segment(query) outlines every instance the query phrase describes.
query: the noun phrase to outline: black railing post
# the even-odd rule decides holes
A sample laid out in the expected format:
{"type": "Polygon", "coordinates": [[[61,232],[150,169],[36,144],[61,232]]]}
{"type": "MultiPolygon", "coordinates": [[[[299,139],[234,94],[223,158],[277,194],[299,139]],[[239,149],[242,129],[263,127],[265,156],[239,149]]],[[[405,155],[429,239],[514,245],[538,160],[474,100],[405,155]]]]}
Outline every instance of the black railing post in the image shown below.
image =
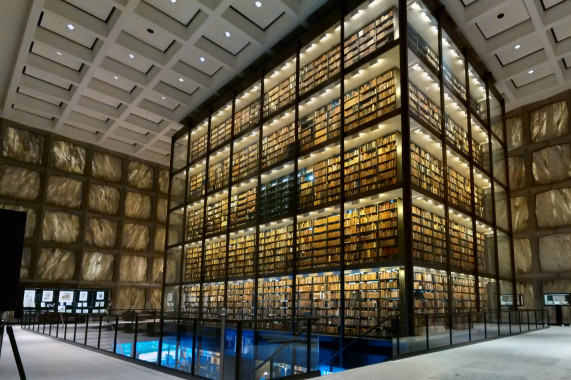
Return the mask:
{"type": "Polygon", "coordinates": [[[64,326],[64,338],[62,339],[66,340],[67,338],[67,330],[68,320],[68,316],[66,313],[65,317],[64,326]]]}
{"type": "MultiPolygon", "coordinates": [[[[426,349],[429,350],[429,324],[428,319],[429,321],[428,314],[426,314],[425,317],[425,323],[426,341],[426,349]]],[[[414,316],[413,319],[414,321],[414,316]]]]}
{"type": "Polygon", "coordinates": [[[88,344],[87,343],[88,332],[89,322],[89,314],[87,314],[86,317],[85,331],[84,338],[84,345],[88,344]]]}
{"type": "Polygon", "coordinates": [[[536,331],[538,329],[537,318],[537,310],[534,310],[534,315],[535,327],[536,331]]]}
{"type": "Polygon", "coordinates": [[[397,356],[400,356],[400,325],[401,319],[400,321],[400,316],[396,318],[397,320],[397,326],[396,330],[397,336],[397,356]]]}
{"type": "Polygon", "coordinates": [[[113,353],[116,353],[117,347],[117,342],[119,323],[118,325],[119,320],[119,316],[117,315],[116,314],[115,323],[114,334],[113,349],[113,353]]]}
{"type": "Polygon", "coordinates": [[[99,323],[98,341],[97,342],[97,349],[100,349],[101,336],[102,326],[103,318],[103,314],[100,314],[99,323]]]}
{"type": "Polygon", "coordinates": [[[239,323],[238,321],[236,336],[237,334],[236,341],[236,357],[235,372],[234,379],[236,380],[240,379],[241,370],[240,363],[241,365],[242,355],[242,343],[243,327],[243,323],[241,320],[239,323]]]}
{"type": "Polygon", "coordinates": [[[138,315],[135,315],[135,330],[133,342],[132,353],[132,358],[136,359],[136,350],[137,344],[138,326],[138,315]]]}
{"type": "Polygon", "coordinates": [[[78,317],[76,314],[74,322],[74,332],[73,341],[76,342],[77,327],[78,317]]]}
{"type": "Polygon", "coordinates": [[[486,317],[486,313],[484,310],[484,327],[485,339],[487,339],[487,324],[486,317]]]}
{"type": "Polygon", "coordinates": [[[471,323],[471,314],[472,313],[468,312],[468,320],[469,336],[469,342],[473,341],[472,340],[471,323]]]}
{"type": "Polygon", "coordinates": [[[58,313],[58,317],[56,321],[57,322],[56,327],[56,337],[60,338],[59,337],[59,322],[61,318],[62,314],[58,313]]]}
{"type": "Polygon", "coordinates": [[[512,332],[511,316],[511,311],[508,311],[508,315],[509,329],[509,333],[511,336],[512,332]]]}
{"type": "Polygon", "coordinates": [[[49,324],[48,335],[52,336],[51,335],[52,327],[52,321],[51,319],[53,314],[50,314],[49,317],[49,324]]]}
{"type": "Polygon", "coordinates": [[[522,330],[522,328],[521,324],[522,326],[521,315],[522,315],[520,310],[517,311],[518,318],[519,330],[521,334],[522,330]]]}

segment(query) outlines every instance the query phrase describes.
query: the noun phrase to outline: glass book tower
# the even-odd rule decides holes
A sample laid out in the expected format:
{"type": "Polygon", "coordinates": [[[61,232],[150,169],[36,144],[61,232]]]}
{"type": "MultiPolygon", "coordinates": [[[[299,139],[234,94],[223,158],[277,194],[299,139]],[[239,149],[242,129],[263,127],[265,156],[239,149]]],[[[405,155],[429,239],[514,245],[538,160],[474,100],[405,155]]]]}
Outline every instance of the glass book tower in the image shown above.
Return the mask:
{"type": "MultiPolygon", "coordinates": [[[[173,136],[167,248],[164,275],[163,311],[183,317],[218,318],[221,307],[226,308],[229,319],[266,319],[299,316],[319,316],[318,333],[339,336],[357,336],[390,315],[434,314],[436,324],[443,313],[498,309],[500,294],[513,294],[514,270],[502,99],[459,36],[450,33],[445,12],[435,1],[369,0],[353,9],[337,9],[283,51],[281,58],[265,66],[247,85],[221,97],[208,113],[173,136]]],[[[263,328],[280,330],[282,323],[267,323],[263,328]]],[[[384,336],[381,327],[371,335],[384,336]]],[[[407,333],[414,334],[415,326],[412,322],[407,333]]]]}

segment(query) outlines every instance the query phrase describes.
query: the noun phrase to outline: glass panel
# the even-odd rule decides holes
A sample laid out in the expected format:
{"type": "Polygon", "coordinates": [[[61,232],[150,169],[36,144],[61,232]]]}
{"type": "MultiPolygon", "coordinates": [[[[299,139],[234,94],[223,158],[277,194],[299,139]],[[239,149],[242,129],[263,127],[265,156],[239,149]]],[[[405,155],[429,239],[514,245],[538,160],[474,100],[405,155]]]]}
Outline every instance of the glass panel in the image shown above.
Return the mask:
{"type": "MultiPolygon", "coordinates": [[[[111,315],[107,316],[104,316],[103,327],[101,331],[101,336],[100,349],[110,352],[113,352],[114,344],[115,331],[118,327],[116,317],[117,316],[111,315]]],[[[68,329],[68,336],[70,332],[68,329]]]]}
{"type": "Polygon", "coordinates": [[[197,347],[195,365],[195,374],[210,379],[218,379],[220,371],[220,354],[221,350],[220,341],[220,326],[210,326],[203,322],[199,322],[197,328],[197,347]]]}
{"type": "Polygon", "coordinates": [[[199,200],[189,205],[186,209],[186,216],[187,220],[186,231],[186,240],[194,241],[202,238],[204,231],[203,232],[204,222],[204,200],[199,200]]]}
{"type": "Polygon", "coordinates": [[[190,157],[189,161],[192,163],[204,157],[207,151],[208,129],[208,120],[206,120],[192,128],[191,134],[190,153],[190,157]]]}
{"type": "Polygon", "coordinates": [[[503,144],[505,141],[505,130],[502,115],[503,117],[502,111],[501,104],[499,100],[491,90],[490,93],[490,109],[491,129],[503,144]]]}
{"type": "MultiPolygon", "coordinates": [[[[502,232],[498,231],[498,253],[499,269],[499,273],[500,277],[509,278],[512,276],[511,244],[509,236],[502,232]]],[[[502,291],[500,294],[507,294],[502,291]]]]}
{"type": "Polygon", "coordinates": [[[234,231],[238,229],[242,229],[254,225],[256,221],[256,214],[257,210],[256,206],[257,184],[258,183],[257,178],[254,178],[241,184],[233,186],[231,190],[232,194],[230,206],[230,230],[234,231]]]}
{"type": "Polygon", "coordinates": [[[259,249],[259,258],[258,273],[263,274],[271,275],[271,274],[288,272],[293,267],[293,220],[287,219],[280,223],[276,224],[274,229],[270,224],[260,226],[260,233],[258,237],[259,249]]]}
{"type": "MultiPolygon", "coordinates": [[[[461,313],[473,311],[476,309],[476,291],[475,276],[459,273],[451,272],[452,290],[452,313],[461,313]]],[[[462,315],[459,324],[453,328],[462,329],[467,329],[466,325],[467,321],[462,315]]]]}
{"type": "Polygon", "coordinates": [[[444,205],[422,195],[413,190],[412,225],[413,234],[412,241],[412,253],[414,258],[420,260],[436,264],[446,265],[445,216],[444,205]]]}
{"type": "Polygon", "coordinates": [[[278,318],[292,317],[292,276],[281,277],[261,278],[258,281],[258,294],[257,307],[258,319],[269,320],[266,322],[262,322],[260,328],[264,329],[279,330],[283,330],[285,326],[278,318]]]}
{"type": "Polygon", "coordinates": [[[440,347],[449,346],[451,343],[450,316],[447,314],[438,314],[434,315],[427,315],[428,323],[429,349],[432,349],[440,347]]]}
{"type": "Polygon", "coordinates": [[[227,298],[227,318],[231,320],[243,320],[252,319],[254,316],[254,299],[255,283],[253,279],[244,280],[228,281],[227,298]]]}
{"type": "Polygon", "coordinates": [[[408,62],[408,66],[412,68],[409,72],[409,90],[410,102],[409,107],[411,112],[411,116],[428,129],[433,130],[436,135],[440,134],[442,127],[441,123],[442,115],[440,104],[440,88],[437,77],[419,57],[409,50],[408,62]]]}
{"type": "Polygon", "coordinates": [[[443,67],[444,81],[446,85],[456,97],[466,101],[465,61],[460,49],[457,46],[451,39],[446,32],[443,31],[442,43],[443,49],[443,67]]]}
{"type": "Polygon", "coordinates": [[[115,353],[123,356],[132,357],[133,353],[133,345],[135,333],[135,318],[136,316],[134,312],[124,312],[119,318],[119,324],[117,328],[117,343],[115,353]]]}
{"type": "Polygon", "coordinates": [[[180,208],[173,210],[169,213],[169,217],[168,240],[168,246],[172,245],[177,244],[182,242],[184,238],[183,229],[184,212],[184,208],[180,206],[180,208]]]}
{"type": "Polygon", "coordinates": [[[172,171],[176,171],[186,166],[187,165],[188,147],[188,138],[189,134],[185,132],[185,134],[174,141],[173,150],[172,171]]]}
{"type": "Polygon", "coordinates": [[[182,171],[175,174],[171,181],[170,206],[171,210],[185,202],[185,192],[187,177],[187,171],[186,169],[182,171]]]}
{"type": "MultiPolygon", "coordinates": [[[[302,152],[312,151],[329,143],[338,139],[340,135],[341,122],[340,95],[340,86],[338,81],[334,81],[325,89],[316,94],[312,97],[299,103],[299,114],[298,135],[300,146],[302,152]]],[[[290,125],[290,119],[293,123],[293,111],[291,115],[287,113],[269,126],[268,131],[274,131],[274,123],[278,128],[283,125],[282,130],[290,125]]],[[[289,128],[285,131],[289,132],[289,128]]]]}
{"type": "Polygon", "coordinates": [[[178,323],[176,319],[165,318],[163,325],[162,346],[162,350],[161,361],[160,365],[169,368],[175,368],[181,370],[183,370],[179,367],[177,367],[177,333],[178,323]]]}
{"type": "Polygon", "coordinates": [[[507,185],[506,163],[505,158],[505,149],[503,145],[498,142],[495,138],[492,138],[492,149],[493,169],[493,173],[496,180],[500,181],[503,185],[507,185]]]}
{"type": "Polygon", "coordinates": [[[472,196],[470,172],[468,160],[458,154],[454,151],[447,148],[447,170],[448,192],[448,200],[451,205],[466,212],[471,212],[472,201],[482,204],[482,196],[481,191],[472,196]]]}
{"type": "Polygon", "coordinates": [[[223,189],[227,189],[229,181],[230,165],[230,147],[227,146],[223,149],[218,151],[214,154],[210,156],[208,171],[208,180],[207,193],[213,193],[223,189]]]}
{"type": "Polygon", "coordinates": [[[260,118],[260,83],[258,82],[251,86],[236,97],[235,103],[234,126],[234,135],[238,136],[258,127],[260,118]]]}
{"type": "Polygon", "coordinates": [[[294,167],[293,163],[289,163],[269,172],[265,173],[261,176],[262,182],[260,194],[258,199],[260,210],[260,217],[263,222],[271,221],[289,216],[293,211],[293,202],[297,192],[295,186],[295,176],[293,172],[294,167]]]}
{"type": "Polygon", "coordinates": [[[341,295],[340,290],[340,279],[339,272],[328,272],[327,274],[319,273],[306,274],[297,276],[296,281],[296,305],[297,317],[318,317],[317,326],[317,332],[325,334],[339,335],[340,315],[339,317],[341,295]]]}
{"type": "Polygon", "coordinates": [[[194,163],[189,169],[188,190],[188,202],[194,202],[200,199],[204,196],[206,189],[206,159],[202,159],[204,160],[194,163]]]}
{"type": "Polygon", "coordinates": [[[445,199],[444,186],[444,174],[442,158],[442,145],[440,139],[432,133],[432,129],[427,129],[411,117],[410,121],[411,133],[411,179],[413,184],[434,195],[439,199],[445,199]]]}
{"type": "Polygon", "coordinates": [[[510,207],[509,203],[509,199],[506,190],[502,186],[495,182],[494,187],[495,204],[496,218],[496,222],[497,226],[502,228],[506,231],[509,231],[509,223],[508,214],[510,207]]]}
{"type": "Polygon", "coordinates": [[[204,283],[202,286],[202,318],[209,319],[220,319],[220,312],[224,305],[225,282],[211,282],[209,283],[204,283]]]}
{"type": "Polygon", "coordinates": [[[448,307],[448,277],[445,270],[440,270],[417,267],[414,268],[414,314],[432,314],[447,313],[448,307]]]}
{"type": "Polygon", "coordinates": [[[232,125],[232,102],[228,102],[228,103],[217,111],[213,113],[211,118],[210,141],[210,146],[211,152],[219,147],[224,145],[230,140],[232,133],[231,129],[232,125]]]}
{"type": "Polygon", "coordinates": [[[263,116],[265,117],[272,116],[291,105],[293,103],[295,96],[296,74],[296,57],[294,56],[285,60],[282,65],[265,76],[264,81],[264,101],[263,116]]]}
{"type": "Polygon", "coordinates": [[[488,274],[493,275],[496,273],[495,242],[493,231],[491,227],[478,221],[476,223],[476,248],[478,259],[478,269],[480,274],[488,274]]]}
{"type": "Polygon", "coordinates": [[[436,20],[426,6],[421,2],[417,0],[408,0],[407,5],[408,18],[407,33],[408,47],[436,74],[439,70],[438,45],[438,28],[436,20]]]}
{"type": "Polygon", "coordinates": [[[254,130],[246,133],[246,135],[234,141],[232,163],[232,183],[235,184],[248,179],[257,174],[258,170],[259,152],[259,133],[258,128],[254,130]]]}
{"type": "Polygon", "coordinates": [[[487,123],[487,106],[486,89],[485,84],[481,77],[470,64],[469,67],[469,77],[470,81],[469,85],[470,91],[470,107],[475,114],[485,123],[487,123]]]}
{"type": "Polygon", "coordinates": [[[445,129],[446,139],[450,146],[467,157],[470,157],[470,140],[468,134],[468,120],[465,106],[460,102],[454,93],[445,87],[444,91],[445,109],[445,129]]]}
{"type": "Polygon", "coordinates": [[[244,277],[253,277],[255,273],[254,261],[255,257],[255,253],[256,237],[255,228],[250,228],[250,229],[230,234],[228,266],[228,274],[229,278],[244,277]]]}
{"type": "Polygon", "coordinates": [[[340,239],[341,231],[341,218],[339,212],[339,206],[334,206],[318,212],[316,211],[298,217],[296,260],[296,265],[299,270],[329,267],[340,265],[341,261],[340,250],[341,252],[341,243],[340,239]]]}
{"type": "Polygon", "coordinates": [[[226,267],[227,243],[225,236],[212,239],[206,239],[205,245],[204,262],[204,279],[208,281],[225,279],[226,267]]]}
{"type": "Polygon", "coordinates": [[[452,344],[456,345],[457,344],[466,343],[470,341],[473,326],[472,321],[472,314],[467,312],[465,313],[459,313],[453,314],[452,319],[453,326],[452,329],[452,344]]]}
{"type": "Polygon", "coordinates": [[[185,256],[184,281],[198,281],[201,279],[202,263],[202,255],[203,251],[201,242],[196,242],[198,243],[193,243],[185,247],[185,256]]]}
{"type": "Polygon", "coordinates": [[[482,167],[486,172],[490,172],[489,140],[487,131],[478,120],[474,117],[471,118],[472,146],[472,153],[474,162],[482,167]]]}
{"type": "Polygon", "coordinates": [[[471,341],[476,341],[485,339],[486,334],[484,320],[484,312],[475,312],[470,314],[470,318],[469,320],[471,332],[471,341]]]}
{"type": "Polygon", "coordinates": [[[160,333],[160,320],[157,313],[152,314],[141,314],[137,317],[138,319],[136,354],[136,359],[137,359],[151,363],[156,364],[158,363],[158,349],[159,341],[158,337],[160,333]]]}
{"type": "Polygon", "coordinates": [[[163,310],[165,314],[175,314],[179,309],[179,291],[180,287],[176,286],[172,286],[170,287],[165,287],[164,298],[164,308],[163,310]]]}
{"type": "MultiPolygon", "coordinates": [[[[288,161],[292,159],[295,153],[295,125],[294,121],[295,113],[293,109],[289,109],[268,123],[265,123],[263,127],[262,152],[261,158],[262,160],[262,170],[266,170],[288,161]]],[[[301,142],[302,150],[306,148],[304,144],[313,143],[315,137],[313,134],[314,128],[313,111],[307,115],[300,115],[300,121],[299,138],[301,142]]],[[[322,126],[326,130],[322,132],[328,131],[326,127],[327,121],[322,126]]],[[[302,109],[300,106],[300,113],[302,109]]]]}
{"type": "Polygon", "coordinates": [[[493,219],[492,188],[490,178],[480,170],[474,167],[473,172],[475,192],[475,212],[478,217],[482,218],[491,223],[493,219]]]}
{"type": "Polygon", "coordinates": [[[200,291],[201,287],[200,284],[192,284],[190,285],[183,285],[182,290],[183,291],[181,313],[183,317],[199,318],[200,314],[200,291]]]}
{"type": "Polygon", "coordinates": [[[479,288],[480,306],[481,310],[498,310],[497,301],[497,287],[495,279],[484,277],[479,277],[479,288]]]}

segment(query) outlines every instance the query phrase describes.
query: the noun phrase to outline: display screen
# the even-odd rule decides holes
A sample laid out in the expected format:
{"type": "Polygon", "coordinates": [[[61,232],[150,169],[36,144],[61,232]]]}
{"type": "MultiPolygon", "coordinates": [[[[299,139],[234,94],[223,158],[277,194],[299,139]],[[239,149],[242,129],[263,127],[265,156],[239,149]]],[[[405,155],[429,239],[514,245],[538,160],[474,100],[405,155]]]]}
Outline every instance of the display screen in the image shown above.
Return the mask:
{"type": "MultiPolygon", "coordinates": [[[[513,300],[513,296],[512,294],[508,294],[506,295],[500,295],[500,305],[503,306],[513,306],[514,304],[513,300]]],[[[516,296],[517,302],[517,306],[524,306],[523,298],[523,294],[517,294],[516,296]]]]}
{"type": "Polygon", "coordinates": [[[555,294],[557,293],[547,293],[549,294],[544,294],[544,305],[547,306],[569,306],[570,304],[570,298],[571,298],[569,293],[555,294]]]}

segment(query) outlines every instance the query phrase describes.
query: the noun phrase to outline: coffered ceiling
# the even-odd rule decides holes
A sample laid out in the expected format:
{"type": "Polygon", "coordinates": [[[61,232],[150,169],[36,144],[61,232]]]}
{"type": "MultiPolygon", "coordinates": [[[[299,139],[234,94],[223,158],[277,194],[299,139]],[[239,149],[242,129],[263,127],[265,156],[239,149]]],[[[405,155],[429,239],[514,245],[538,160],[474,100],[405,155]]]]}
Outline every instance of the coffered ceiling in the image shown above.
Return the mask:
{"type": "MultiPolygon", "coordinates": [[[[304,20],[327,0],[1,0],[0,5],[0,112],[1,117],[148,160],[169,164],[170,138],[181,126],[180,121],[214,94],[229,81],[239,75],[262,54],[272,54],[271,47],[299,25],[307,26],[304,20]]],[[[509,110],[571,88],[571,0],[443,0],[445,7],[493,75],[509,110]]]]}

